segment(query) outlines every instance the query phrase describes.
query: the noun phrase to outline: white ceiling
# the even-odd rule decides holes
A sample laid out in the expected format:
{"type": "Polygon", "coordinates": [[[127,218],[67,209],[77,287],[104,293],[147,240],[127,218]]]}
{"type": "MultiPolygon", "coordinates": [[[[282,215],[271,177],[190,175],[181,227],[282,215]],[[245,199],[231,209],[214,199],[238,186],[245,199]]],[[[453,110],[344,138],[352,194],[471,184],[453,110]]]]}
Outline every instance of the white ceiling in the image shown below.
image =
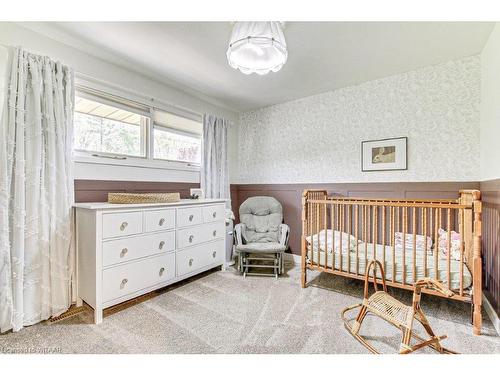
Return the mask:
{"type": "Polygon", "coordinates": [[[225,54],[232,27],[230,22],[73,22],[69,23],[32,24],[28,27],[67,43],[70,39],[72,45],[106,60],[113,60],[113,55],[118,58],[114,62],[180,89],[212,97],[234,111],[244,111],[287,101],[431,65],[480,53],[493,27],[493,23],[461,22],[453,23],[413,22],[287,22],[284,31],[289,53],[288,61],[281,71],[264,76],[244,75],[228,66],[225,54]]]}

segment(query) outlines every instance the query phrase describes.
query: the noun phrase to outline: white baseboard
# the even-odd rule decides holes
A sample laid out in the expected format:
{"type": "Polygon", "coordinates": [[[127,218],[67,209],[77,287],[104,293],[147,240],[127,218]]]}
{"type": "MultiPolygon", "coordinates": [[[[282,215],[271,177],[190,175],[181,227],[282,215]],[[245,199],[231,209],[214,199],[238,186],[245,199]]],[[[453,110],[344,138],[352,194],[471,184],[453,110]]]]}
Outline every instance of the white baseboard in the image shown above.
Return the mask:
{"type": "Polygon", "coordinates": [[[500,320],[495,310],[489,301],[483,293],[482,302],[485,310],[488,316],[492,322],[498,334],[500,335],[500,320]]]}

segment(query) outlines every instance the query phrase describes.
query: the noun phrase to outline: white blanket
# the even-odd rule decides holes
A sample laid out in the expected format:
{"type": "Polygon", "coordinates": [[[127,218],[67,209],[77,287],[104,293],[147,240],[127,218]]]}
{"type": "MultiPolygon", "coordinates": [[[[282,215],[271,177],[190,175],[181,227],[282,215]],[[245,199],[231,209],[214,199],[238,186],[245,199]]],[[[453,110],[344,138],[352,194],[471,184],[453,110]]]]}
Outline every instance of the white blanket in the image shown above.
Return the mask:
{"type": "MultiPolygon", "coordinates": [[[[319,258],[316,244],[315,246],[308,246],[307,258],[309,263],[319,264],[324,267],[331,268],[335,257],[335,269],[337,270],[364,275],[366,264],[374,258],[380,261],[384,266],[386,280],[412,285],[414,281],[427,276],[441,281],[452,290],[458,290],[460,287],[460,270],[461,266],[459,261],[450,258],[450,285],[447,284],[447,275],[448,271],[447,260],[442,254],[438,254],[438,265],[436,274],[435,257],[431,253],[427,253],[427,257],[423,252],[416,251],[416,261],[415,263],[416,273],[414,278],[414,272],[413,249],[406,249],[403,263],[403,251],[399,248],[395,248],[395,253],[393,258],[391,246],[385,246],[385,260],[384,257],[384,245],[378,244],[359,242],[357,248],[357,252],[358,256],[356,258],[356,243],[348,249],[344,246],[341,253],[336,245],[334,253],[328,245],[329,252],[325,253],[324,247],[320,247],[319,258]],[[428,262],[425,264],[425,257],[428,262]],[[340,255],[342,253],[342,262],[340,255]]],[[[463,286],[464,290],[472,285],[472,277],[470,272],[465,263],[463,265],[463,286]]]]}

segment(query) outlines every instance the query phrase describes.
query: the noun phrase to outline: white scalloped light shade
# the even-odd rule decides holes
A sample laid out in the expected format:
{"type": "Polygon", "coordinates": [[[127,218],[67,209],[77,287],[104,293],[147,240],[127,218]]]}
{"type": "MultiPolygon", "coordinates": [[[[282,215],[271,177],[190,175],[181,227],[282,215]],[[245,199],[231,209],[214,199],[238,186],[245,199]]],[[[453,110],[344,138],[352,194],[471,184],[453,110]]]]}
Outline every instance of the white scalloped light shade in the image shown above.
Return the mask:
{"type": "Polygon", "coordinates": [[[239,69],[242,73],[247,74],[255,73],[261,75],[265,75],[271,71],[275,72],[279,71],[286,62],[288,54],[285,40],[280,22],[273,21],[269,22],[235,22],[227,53],[228,64],[235,69],[239,69]]]}

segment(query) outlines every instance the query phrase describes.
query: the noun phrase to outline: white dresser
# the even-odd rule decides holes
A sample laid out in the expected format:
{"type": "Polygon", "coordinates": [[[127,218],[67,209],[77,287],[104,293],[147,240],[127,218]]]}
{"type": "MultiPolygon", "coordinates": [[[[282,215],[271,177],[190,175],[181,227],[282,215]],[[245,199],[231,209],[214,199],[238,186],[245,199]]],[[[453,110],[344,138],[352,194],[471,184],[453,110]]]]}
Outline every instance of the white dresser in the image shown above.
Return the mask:
{"type": "Polygon", "coordinates": [[[78,305],[84,301],[94,308],[95,323],[101,323],[103,309],[157,289],[223,264],[225,251],[225,200],[204,200],[181,200],[181,202],[168,204],[133,204],[83,203],[75,204],[76,209],[77,277],[78,305]]]}

